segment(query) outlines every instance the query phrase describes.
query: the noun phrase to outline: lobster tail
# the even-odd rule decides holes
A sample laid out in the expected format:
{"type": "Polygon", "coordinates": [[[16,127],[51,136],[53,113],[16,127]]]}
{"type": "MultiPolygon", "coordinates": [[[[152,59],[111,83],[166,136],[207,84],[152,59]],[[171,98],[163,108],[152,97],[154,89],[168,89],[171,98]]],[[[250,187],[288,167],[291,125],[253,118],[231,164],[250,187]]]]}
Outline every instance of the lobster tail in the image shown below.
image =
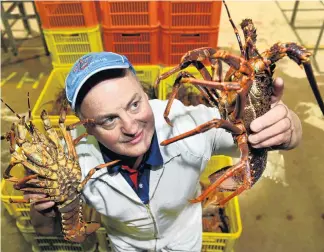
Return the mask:
{"type": "Polygon", "coordinates": [[[70,201],[68,200],[64,206],[59,206],[59,212],[61,213],[62,225],[62,231],[64,235],[64,239],[74,242],[82,243],[87,237],[87,236],[91,234],[100,228],[100,223],[93,222],[89,223],[84,222],[83,213],[82,201],[80,200],[80,196],[77,197],[70,201]]]}

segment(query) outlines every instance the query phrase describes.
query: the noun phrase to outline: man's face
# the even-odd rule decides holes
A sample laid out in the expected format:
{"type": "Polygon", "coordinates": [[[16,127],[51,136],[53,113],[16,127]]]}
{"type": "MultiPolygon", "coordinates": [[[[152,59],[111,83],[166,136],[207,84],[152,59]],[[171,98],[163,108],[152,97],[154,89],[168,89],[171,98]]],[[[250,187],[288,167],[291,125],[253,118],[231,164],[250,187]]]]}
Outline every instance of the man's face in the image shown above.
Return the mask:
{"type": "Polygon", "coordinates": [[[87,128],[88,133],[95,136],[98,141],[115,153],[131,157],[137,157],[146,153],[150,146],[154,130],[154,118],[152,110],[148,102],[148,97],[134,76],[128,72],[125,77],[118,78],[102,81],[91,89],[85,97],[81,105],[80,110],[83,118],[94,119],[97,125],[88,125],[87,128]]]}

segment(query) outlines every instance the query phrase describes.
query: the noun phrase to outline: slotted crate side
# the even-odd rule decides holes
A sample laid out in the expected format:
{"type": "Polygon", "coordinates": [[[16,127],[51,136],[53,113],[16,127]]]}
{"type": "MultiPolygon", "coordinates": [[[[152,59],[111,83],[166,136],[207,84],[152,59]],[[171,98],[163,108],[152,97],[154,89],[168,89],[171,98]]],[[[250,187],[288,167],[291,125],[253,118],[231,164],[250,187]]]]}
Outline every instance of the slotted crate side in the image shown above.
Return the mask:
{"type": "Polygon", "coordinates": [[[209,47],[216,48],[218,43],[218,35],[219,31],[218,29],[208,30],[187,29],[183,30],[169,30],[162,27],[161,31],[162,35],[162,44],[160,52],[161,63],[166,66],[175,65],[179,64],[182,56],[189,51],[197,48],[204,47],[209,47]]]}
{"type": "Polygon", "coordinates": [[[210,175],[218,170],[227,166],[232,166],[233,164],[232,158],[228,156],[222,155],[214,155],[216,156],[212,156],[200,177],[200,181],[204,183],[205,184],[210,184],[208,177],[210,175]]]}
{"type": "Polygon", "coordinates": [[[71,67],[77,59],[81,57],[85,54],[92,52],[99,52],[103,51],[102,41],[100,29],[100,26],[97,26],[93,28],[67,29],[56,29],[44,30],[45,39],[52,58],[52,63],[54,67],[71,67]]]}
{"type": "Polygon", "coordinates": [[[121,54],[125,55],[130,61],[134,65],[154,65],[159,63],[158,51],[159,49],[159,36],[158,38],[159,31],[158,27],[147,29],[109,29],[103,26],[103,35],[104,47],[105,51],[112,51],[121,54]]]}
{"type": "MultiPolygon", "coordinates": [[[[17,218],[23,218],[20,220],[24,220],[29,218],[29,212],[30,204],[22,203],[10,203],[10,199],[15,200],[22,200],[23,198],[23,192],[21,191],[15,190],[13,187],[13,182],[6,181],[5,179],[2,179],[1,184],[1,200],[3,203],[5,208],[12,217],[17,218]]],[[[11,171],[11,175],[18,178],[22,178],[26,175],[24,167],[21,165],[16,165],[11,171]]]]}
{"type": "Polygon", "coordinates": [[[172,29],[175,28],[194,28],[199,29],[203,28],[214,29],[219,27],[222,5],[222,1],[161,1],[159,11],[160,9],[160,18],[161,26],[172,29]]]}
{"type": "Polygon", "coordinates": [[[123,29],[146,28],[155,27],[159,24],[157,12],[158,12],[158,1],[100,1],[100,7],[101,13],[102,25],[108,28],[125,28],[123,29]]]}
{"type": "Polygon", "coordinates": [[[101,227],[96,231],[96,235],[98,243],[98,252],[111,252],[112,250],[112,248],[106,231],[104,227],[101,227]]]}
{"type": "Polygon", "coordinates": [[[83,243],[77,243],[71,242],[64,240],[63,236],[44,236],[37,234],[32,226],[27,226],[23,225],[17,219],[16,224],[19,230],[27,242],[31,244],[33,252],[43,252],[48,251],[55,252],[53,251],[70,252],[74,251],[87,252],[92,252],[96,251],[97,242],[95,233],[91,234],[83,243]]]}
{"type": "Polygon", "coordinates": [[[98,25],[99,21],[97,16],[96,5],[94,1],[39,1],[35,1],[36,7],[40,17],[43,29],[56,29],[69,28],[92,27],[98,25]]]}
{"type": "MultiPolygon", "coordinates": [[[[49,115],[50,120],[54,127],[58,127],[59,116],[61,107],[63,103],[64,94],[65,90],[65,79],[70,69],[71,68],[56,68],[52,70],[52,71],[39,97],[36,102],[34,107],[32,110],[33,123],[41,130],[43,129],[43,125],[42,121],[40,117],[42,110],[46,110],[49,115]]],[[[68,110],[68,114],[66,118],[65,124],[68,125],[79,121],[70,108],[68,110]]]]}
{"type": "Polygon", "coordinates": [[[150,99],[154,99],[158,98],[158,93],[154,88],[154,83],[160,74],[161,68],[159,65],[155,65],[145,66],[135,65],[134,68],[136,72],[136,75],[140,82],[144,90],[148,95],[150,99]]]}
{"type": "MultiPolygon", "coordinates": [[[[158,88],[159,99],[164,100],[168,99],[169,95],[171,94],[174,83],[177,76],[177,74],[174,74],[161,81],[158,88]]],[[[201,96],[200,92],[199,91],[194,85],[190,84],[183,84],[178,93],[177,99],[182,100],[180,101],[184,102],[182,98],[182,97],[188,99],[188,95],[193,94],[191,93],[201,96]],[[183,89],[183,91],[180,90],[183,89]]],[[[193,67],[189,67],[184,70],[186,71],[193,75],[195,78],[199,79],[203,79],[203,78],[197,68],[193,67]]],[[[169,70],[173,68],[174,67],[165,67],[161,69],[161,74],[162,74],[169,71],[169,70]]],[[[207,68],[210,74],[211,74],[211,72],[209,68],[207,68]]]]}
{"type": "MultiPolygon", "coordinates": [[[[242,232],[242,225],[238,200],[237,196],[230,200],[228,204],[225,208],[225,213],[227,217],[228,215],[229,221],[230,233],[221,233],[203,232],[203,242],[202,251],[215,252],[232,252],[234,245],[236,241],[240,236],[242,232]]],[[[232,193],[225,193],[226,196],[232,193]]]]}

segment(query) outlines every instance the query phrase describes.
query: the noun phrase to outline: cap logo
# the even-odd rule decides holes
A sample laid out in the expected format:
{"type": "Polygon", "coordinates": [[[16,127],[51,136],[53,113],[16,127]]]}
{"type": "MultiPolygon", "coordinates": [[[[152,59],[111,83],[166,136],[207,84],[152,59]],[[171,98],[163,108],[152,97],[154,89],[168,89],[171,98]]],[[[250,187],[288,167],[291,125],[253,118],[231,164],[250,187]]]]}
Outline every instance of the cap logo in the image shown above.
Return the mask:
{"type": "Polygon", "coordinates": [[[79,60],[77,64],[73,70],[75,72],[77,72],[83,70],[89,65],[92,60],[92,56],[90,55],[88,56],[87,56],[79,60]]]}

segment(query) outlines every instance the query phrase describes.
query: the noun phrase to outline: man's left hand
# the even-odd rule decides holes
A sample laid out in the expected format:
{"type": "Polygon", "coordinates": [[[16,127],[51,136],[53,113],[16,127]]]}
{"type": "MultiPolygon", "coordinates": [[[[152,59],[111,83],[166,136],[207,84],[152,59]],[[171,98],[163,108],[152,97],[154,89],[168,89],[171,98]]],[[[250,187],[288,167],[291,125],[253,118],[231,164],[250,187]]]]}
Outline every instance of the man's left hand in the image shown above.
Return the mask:
{"type": "Polygon", "coordinates": [[[280,78],[276,78],[273,84],[273,94],[271,98],[271,109],[265,114],[257,118],[251,122],[250,128],[253,133],[249,135],[248,139],[252,146],[252,147],[257,148],[273,147],[275,149],[291,149],[297,146],[301,140],[302,132],[301,123],[297,115],[290,110],[288,108],[281,100],[283,94],[284,86],[284,81],[280,78]]]}

